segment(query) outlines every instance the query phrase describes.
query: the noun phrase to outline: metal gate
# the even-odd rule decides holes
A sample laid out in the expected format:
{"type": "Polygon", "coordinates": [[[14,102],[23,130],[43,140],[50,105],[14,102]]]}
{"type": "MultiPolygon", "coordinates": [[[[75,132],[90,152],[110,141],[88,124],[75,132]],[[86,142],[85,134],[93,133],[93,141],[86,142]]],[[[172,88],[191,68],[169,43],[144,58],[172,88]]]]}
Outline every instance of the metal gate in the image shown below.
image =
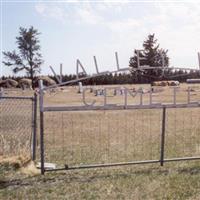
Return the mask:
{"type": "Polygon", "coordinates": [[[43,174],[47,171],[80,169],[127,165],[154,163],[158,163],[162,166],[165,162],[189,160],[193,160],[200,159],[200,147],[199,102],[193,102],[182,104],[166,104],[134,105],[117,106],[113,105],[99,106],[50,106],[44,105],[43,92],[43,88],[40,91],[40,124],[41,156],[41,173],[43,174]],[[54,163],[56,168],[46,168],[44,163],[54,163]]]}

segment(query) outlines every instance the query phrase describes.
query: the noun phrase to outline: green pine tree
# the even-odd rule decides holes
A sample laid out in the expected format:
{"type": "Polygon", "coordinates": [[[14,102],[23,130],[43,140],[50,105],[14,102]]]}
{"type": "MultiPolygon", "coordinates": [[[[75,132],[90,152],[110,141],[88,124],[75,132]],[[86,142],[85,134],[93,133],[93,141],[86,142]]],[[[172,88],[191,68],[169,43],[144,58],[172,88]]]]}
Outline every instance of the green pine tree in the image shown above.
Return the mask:
{"type": "MultiPolygon", "coordinates": [[[[166,68],[169,64],[169,58],[167,55],[168,50],[165,50],[161,48],[158,47],[161,45],[157,44],[157,39],[155,39],[155,34],[149,34],[147,38],[143,43],[143,45],[144,51],[141,51],[139,54],[140,58],[142,58],[143,59],[138,62],[140,62],[140,66],[146,66],[144,65],[151,67],[161,67],[163,63],[163,59],[164,61],[164,64],[166,68]],[[163,56],[163,58],[162,59],[161,53],[163,56]]],[[[157,76],[159,79],[159,75],[160,77],[162,72],[161,70],[152,70],[137,71],[136,73],[133,69],[132,73],[135,76],[144,76],[149,77],[150,80],[151,78],[151,76],[157,76]]],[[[129,66],[133,68],[134,69],[137,69],[138,67],[137,50],[134,50],[134,55],[130,58],[129,62],[129,66]]]]}

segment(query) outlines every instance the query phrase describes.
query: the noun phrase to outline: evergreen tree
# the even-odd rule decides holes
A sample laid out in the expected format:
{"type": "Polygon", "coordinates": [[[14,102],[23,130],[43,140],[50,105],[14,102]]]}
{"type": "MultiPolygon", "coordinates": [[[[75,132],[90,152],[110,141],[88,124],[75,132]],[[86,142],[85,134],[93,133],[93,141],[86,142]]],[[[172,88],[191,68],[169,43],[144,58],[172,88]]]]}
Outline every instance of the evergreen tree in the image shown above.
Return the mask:
{"type": "MultiPolygon", "coordinates": [[[[161,48],[159,48],[159,44],[157,44],[157,39],[155,39],[155,35],[154,34],[150,34],[144,42],[143,45],[144,51],[140,51],[139,53],[139,57],[142,58],[139,62],[139,65],[142,66],[148,65],[150,67],[161,67],[163,64],[163,60],[166,68],[169,64],[169,58],[167,55],[168,50],[165,50],[161,48]]],[[[159,78],[161,75],[161,70],[148,70],[138,71],[136,74],[134,70],[138,68],[138,63],[137,50],[134,50],[134,54],[132,58],[131,56],[129,63],[129,66],[133,68],[132,74],[136,76],[142,76],[140,75],[146,76],[144,75],[149,76],[149,79],[151,79],[151,77],[155,76],[159,78]]],[[[139,78],[135,78],[138,79],[139,81],[139,78]]]]}

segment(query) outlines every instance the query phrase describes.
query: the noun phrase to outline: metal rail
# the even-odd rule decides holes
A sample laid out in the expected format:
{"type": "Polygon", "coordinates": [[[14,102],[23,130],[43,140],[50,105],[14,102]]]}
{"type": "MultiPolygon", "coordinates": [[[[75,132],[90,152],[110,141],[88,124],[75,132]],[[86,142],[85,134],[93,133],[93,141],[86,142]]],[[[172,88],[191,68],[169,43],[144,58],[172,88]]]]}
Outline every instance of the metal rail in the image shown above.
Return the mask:
{"type": "Polygon", "coordinates": [[[41,167],[41,174],[44,174],[45,169],[44,168],[44,119],[43,104],[43,83],[41,79],[39,82],[40,91],[39,92],[40,96],[39,100],[40,116],[40,151],[41,167]]]}
{"type": "Polygon", "coordinates": [[[64,82],[54,85],[50,86],[44,88],[43,90],[47,90],[53,88],[66,85],[69,84],[75,83],[77,82],[86,80],[91,78],[95,78],[103,75],[116,73],[120,72],[133,70],[133,71],[150,70],[156,69],[169,70],[174,70],[179,69],[177,70],[182,70],[189,71],[187,70],[199,71],[199,69],[189,68],[183,68],[175,67],[177,68],[169,67],[153,67],[148,66],[144,67],[140,67],[135,69],[130,67],[121,68],[117,70],[111,71],[101,72],[97,74],[92,75],[80,78],[77,79],[64,82]]]}
{"type": "Polygon", "coordinates": [[[160,164],[162,167],[164,163],[164,159],[165,145],[165,131],[166,117],[166,107],[163,107],[162,120],[162,126],[161,139],[161,143],[160,147],[161,145],[160,149],[161,147],[160,154],[160,164]]]}
{"type": "Polygon", "coordinates": [[[199,103],[183,104],[164,104],[140,105],[126,105],[128,106],[122,105],[117,105],[99,106],[56,106],[44,107],[43,110],[44,112],[61,111],[88,111],[113,110],[126,110],[143,109],[160,109],[165,107],[166,108],[189,108],[200,107],[200,103],[198,102],[199,103]]]}
{"type": "MultiPolygon", "coordinates": [[[[150,164],[159,163],[162,161],[160,160],[145,160],[143,161],[139,161],[127,162],[115,163],[101,164],[87,165],[75,166],[71,166],[65,165],[65,167],[52,169],[44,169],[46,173],[47,172],[53,171],[70,170],[89,169],[94,168],[103,168],[108,167],[125,166],[131,165],[146,164],[150,164]]],[[[200,157],[185,157],[181,158],[173,158],[165,159],[164,158],[163,163],[166,162],[181,161],[196,160],[200,160],[200,157]]]]}
{"type": "Polygon", "coordinates": [[[75,83],[77,82],[86,80],[92,78],[98,77],[103,75],[117,73],[117,72],[126,71],[130,70],[130,68],[122,68],[122,69],[111,71],[101,72],[97,74],[92,75],[80,78],[77,79],[64,82],[54,85],[53,85],[43,88],[43,90],[47,90],[53,88],[66,85],[69,84],[75,83]]]}
{"type": "Polygon", "coordinates": [[[36,153],[37,137],[37,95],[35,92],[34,96],[33,109],[33,145],[32,156],[32,160],[35,160],[36,158],[36,153]]]}
{"type": "Polygon", "coordinates": [[[28,100],[26,99],[34,100],[34,97],[26,97],[28,96],[23,97],[9,96],[1,96],[0,99],[24,99],[28,100]]]}

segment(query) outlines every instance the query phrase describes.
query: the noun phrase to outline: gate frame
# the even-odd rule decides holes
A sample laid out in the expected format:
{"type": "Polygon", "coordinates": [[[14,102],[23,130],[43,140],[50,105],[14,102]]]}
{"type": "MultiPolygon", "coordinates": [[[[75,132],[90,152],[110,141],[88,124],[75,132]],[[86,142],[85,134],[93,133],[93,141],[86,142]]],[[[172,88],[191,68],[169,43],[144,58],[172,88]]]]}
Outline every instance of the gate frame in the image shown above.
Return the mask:
{"type": "MultiPolygon", "coordinates": [[[[52,171],[67,170],[84,169],[101,167],[108,167],[119,166],[139,164],[160,163],[160,166],[164,166],[164,162],[180,161],[195,160],[199,160],[200,156],[188,157],[177,157],[173,158],[165,159],[164,155],[165,149],[165,139],[166,117],[166,110],[172,108],[195,108],[200,107],[200,102],[190,102],[190,100],[189,99],[187,103],[177,104],[175,100],[174,103],[170,104],[163,104],[135,105],[117,106],[117,105],[95,106],[78,106],[52,107],[44,106],[43,97],[44,99],[44,92],[47,88],[43,88],[43,82],[41,79],[39,82],[39,88],[40,112],[40,145],[41,167],[41,173],[43,176],[45,172],[52,171]],[[160,139],[160,159],[156,160],[144,160],[129,162],[110,163],[102,164],[93,164],[69,167],[68,165],[64,165],[66,166],[62,168],[49,169],[45,169],[44,146],[44,112],[63,111],[72,111],[105,110],[134,110],[136,109],[162,109],[162,117],[160,139]]],[[[174,96],[174,99],[176,99],[176,96],[174,96]]],[[[188,95],[189,97],[189,93],[188,91],[188,95]]],[[[176,93],[173,94],[176,95],[176,93]]]]}
{"type": "Polygon", "coordinates": [[[37,97],[38,99],[37,93],[34,93],[34,97],[32,99],[33,103],[33,107],[32,114],[33,114],[32,118],[33,116],[32,121],[33,125],[32,126],[33,134],[32,141],[33,139],[32,144],[32,160],[35,161],[36,159],[36,154],[37,138],[37,97]]]}

